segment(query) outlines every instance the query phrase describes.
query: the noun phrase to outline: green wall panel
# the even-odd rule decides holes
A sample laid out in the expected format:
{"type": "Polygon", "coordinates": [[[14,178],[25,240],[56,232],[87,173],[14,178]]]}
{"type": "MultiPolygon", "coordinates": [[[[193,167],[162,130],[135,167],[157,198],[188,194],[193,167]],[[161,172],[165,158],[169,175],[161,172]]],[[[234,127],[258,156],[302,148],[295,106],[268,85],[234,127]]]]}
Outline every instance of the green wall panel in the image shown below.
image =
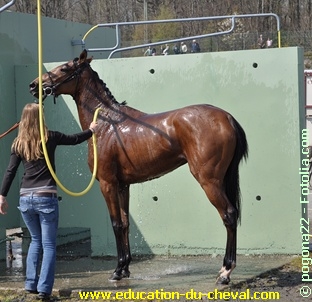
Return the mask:
{"type": "MultiPolygon", "coordinates": [[[[240,253],[292,253],[299,252],[301,244],[296,230],[301,214],[298,199],[300,192],[298,169],[300,165],[300,129],[304,124],[304,118],[302,114],[303,68],[302,50],[297,48],[259,50],[200,54],[196,55],[155,57],[93,62],[93,68],[97,71],[119,101],[127,100],[129,105],[150,113],[163,111],[198,103],[209,103],[225,109],[234,115],[245,129],[249,143],[250,155],[247,163],[241,165],[241,186],[243,198],[242,224],[239,228],[238,249],[240,253]],[[255,196],[261,196],[261,201],[257,201],[255,196]],[[151,68],[156,72],[150,73],[151,68]]],[[[187,166],[162,178],[143,184],[133,186],[131,193],[131,214],[144,237],[133,240],[138,251],[140,243],[146,241],[153,252],[160,253],[218,253],[224,249],[225,230],[216,211],[208,202],[202,190],[189,173],[187,166]],[[152,196],[158,196],[158,202],[153,201],[152,196]]]]}
{"type": "MultiPolygon", "coordinates": [[[[245,129],[249,143],[250,155],[248,161],[241,165],[241,189],[243,198],[242,213],[242,223],[238,231],[238,252],[243,254],[274,253],[296,253],[300,251],[301,243],[297,228],[301,216],[299,200],[300,188],[298,169],[300,165],[300,130],[304,124],[304,117],[302,113],[303,99],[303,54],[300,48],[277,49],[195,54],[159,57],[104,60],[93,60],[92,66],[108,86],[118,101],[126,100],[128,105],[150,113],[163,111],[198,103],[209,103],[223,108],[233,114],[245,129]],[[256,200],[256,196],[261,196],[261,201],[256,200]]],[[[131,231],[130,238],[133,254],[223,254],[225,245],[226,231],[214,207],[210,204],[201,188],[190,174],[187,165],[161,178],[131,187],[130,196],[131,231]]],[[[61,227],[70,226],[91,227],[93,255],[115,255],[115,243],[109,218],[103,199],[96,184],[90,193],[78,199],[62,194],[64,200],[61,204],[61,227]]],[[[74,189],[82,189],[88,182],[91,174],[86,167],[86,145],[70,151],[61,151],[58,155],[58,173],[61,179],[74,189]]],[[[59,98],[55,106],[51,98],[45,100],[45,114],[50,128],[72,132],[78,131],[80,126],[74,101],[68,96],[59,98]]],[[[51,63],[44,66],[49,69],[60,63],[51,63]]],[[[21,65],[21,69],[29,68],[21,65]]]]}

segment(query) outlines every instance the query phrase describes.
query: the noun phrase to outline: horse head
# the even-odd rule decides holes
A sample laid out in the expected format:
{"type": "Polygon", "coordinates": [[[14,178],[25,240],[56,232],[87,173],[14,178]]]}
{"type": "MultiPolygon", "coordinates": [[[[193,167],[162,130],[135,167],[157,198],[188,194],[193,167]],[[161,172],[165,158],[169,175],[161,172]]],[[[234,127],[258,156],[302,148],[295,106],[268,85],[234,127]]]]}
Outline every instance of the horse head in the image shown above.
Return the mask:
{"type": "MultiPolygon", "coordinates": [[[[92,60],[92,58],[87,58],[87,51],[83,50],[79,57],[72,60],[66,63],[56,67],[50,71],[42,75],[42,81],[43,99],[50,95],[56,97],[62,94],[68,94],[74,97],[76,93],[78,85],[79,80],[85,68],[88,67],[92,60]]],[[[32,81],[29,86],[31,94],[37,98],[39,97],[39,77],[32,81]]]]}

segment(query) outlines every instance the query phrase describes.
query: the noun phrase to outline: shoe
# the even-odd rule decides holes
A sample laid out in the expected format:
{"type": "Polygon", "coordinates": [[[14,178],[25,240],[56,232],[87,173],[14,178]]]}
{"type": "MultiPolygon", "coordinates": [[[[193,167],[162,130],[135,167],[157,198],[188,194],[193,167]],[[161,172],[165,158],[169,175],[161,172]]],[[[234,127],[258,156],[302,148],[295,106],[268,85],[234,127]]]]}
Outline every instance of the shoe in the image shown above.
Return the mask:
{"type": "Polygon", "coordinates": [[[37,299],[37,300],[46,301],[50,301],[50,295],[46,293],[42,293],[42,292],[38,294],[37,299]]]}
{"type": "Polygon", "coordinates": [[[38,294],[38,291],[36,290],[27,290],[26,288],[26,292],[30,294],[38,294]]]}

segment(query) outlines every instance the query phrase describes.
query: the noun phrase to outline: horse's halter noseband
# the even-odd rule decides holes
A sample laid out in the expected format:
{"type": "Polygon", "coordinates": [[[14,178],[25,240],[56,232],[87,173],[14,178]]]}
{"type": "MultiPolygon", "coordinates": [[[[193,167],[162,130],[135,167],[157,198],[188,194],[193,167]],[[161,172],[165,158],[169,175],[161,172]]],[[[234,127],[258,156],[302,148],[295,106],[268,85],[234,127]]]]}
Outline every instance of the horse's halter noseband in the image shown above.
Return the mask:
{"type": "Polygon", "coordinates": [[[69,76],[59,83],[54,83],[53,78],[52,80],[51,72],[48,71],[47,73],[49,77],[51,84],[51,85],[44,87],[43,90],[44,94],[43,99],[44,99],[48,96],[54,95],[54,103],[56,103],[56,93],[55,95],[56,88],[76,78],[77,79],[75,93],[73,97],[75,100],[75,96],[78,85],[79,79],[79,77],[84,68],[88,65],[87,63],[83,63],[79,65],[78,64],[78,58],[77,58],[73,60],[73,64],[75,68],[74,72],[69,75],[69,76]]]}

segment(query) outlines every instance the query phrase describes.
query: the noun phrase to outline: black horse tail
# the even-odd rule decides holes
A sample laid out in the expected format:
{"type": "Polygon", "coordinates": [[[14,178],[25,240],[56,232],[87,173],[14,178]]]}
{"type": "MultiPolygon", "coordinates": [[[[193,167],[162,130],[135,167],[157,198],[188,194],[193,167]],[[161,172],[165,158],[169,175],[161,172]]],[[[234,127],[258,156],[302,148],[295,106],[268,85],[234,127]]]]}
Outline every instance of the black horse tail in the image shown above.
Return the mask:
{"type": "Polygon", "coordinates": [[[239,180],[239,166],[240,162],[243,158],[247,161],[248,153],[248,145],[245,132],[239,123],[231,115],[229,118],[231,124],[235,131],[236,137],[236,146],[233,158],[229,166],[224,179],[225,192],[230,202],[234,207],[237,211],[237,221],[240,222],[241,216],[241,196],[239,180]]]}

